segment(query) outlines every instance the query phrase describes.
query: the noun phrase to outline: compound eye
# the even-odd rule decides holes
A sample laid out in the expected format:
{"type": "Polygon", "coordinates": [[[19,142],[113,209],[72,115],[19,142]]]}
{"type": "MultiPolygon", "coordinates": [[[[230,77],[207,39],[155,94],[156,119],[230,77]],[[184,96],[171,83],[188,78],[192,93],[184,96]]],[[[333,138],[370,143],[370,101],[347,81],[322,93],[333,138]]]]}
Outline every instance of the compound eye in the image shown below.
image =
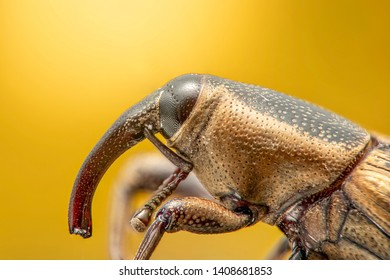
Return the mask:
{"type": "Polygon", "coordinates": [[[167,84],[163,89],[164,90],[160,98],[159,104],[160,108],[161,132],[165,138],[169,139],[177,132],[183,123],[187,120],[193,109],[198,98],[201,88],[201,83],[202,75],[188,74],[174,79],[167,84]]]}

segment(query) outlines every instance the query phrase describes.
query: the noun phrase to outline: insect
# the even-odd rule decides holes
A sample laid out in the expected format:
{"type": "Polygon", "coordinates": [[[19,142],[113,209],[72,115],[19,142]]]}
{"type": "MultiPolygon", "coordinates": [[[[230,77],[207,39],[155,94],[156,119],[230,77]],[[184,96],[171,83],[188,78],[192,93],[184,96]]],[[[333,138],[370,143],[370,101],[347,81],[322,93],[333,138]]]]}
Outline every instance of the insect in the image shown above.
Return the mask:
{"type": "Polygon", "coordinates": [[[209,75],[187,74],[174,79],[123,113],[92,150],[82,165],[75,182],[69,206],[69,232],[88,238],[92,232],[91,205],[94,192],[102,176],[115,159],[134,145],[147,138],[178,168],[162,182],[151,184],[159,190],[131,219],[132,226],[138,231],[147,231],[134,259],[149,259],[165,232],[187,231],[200,234],[213,234],[234,231],[254,224],[260,221],[280,228],[289,241],[292,251],[290,259],[390,259],[390,141],[385,137],[372,135],[357,125],[333,113],[306,102],[266,88],[237,82],[209,75]],[[155,211],[167,197],[173,193],[181,181],[185,181],[190,172],[194,173],[209,194],[210,198],[190,196],[170,200],[160,207],[153,222],[149,225],[155,211]],[[158,132],[167,140],[165,145],[156,136],[158,132]]]}

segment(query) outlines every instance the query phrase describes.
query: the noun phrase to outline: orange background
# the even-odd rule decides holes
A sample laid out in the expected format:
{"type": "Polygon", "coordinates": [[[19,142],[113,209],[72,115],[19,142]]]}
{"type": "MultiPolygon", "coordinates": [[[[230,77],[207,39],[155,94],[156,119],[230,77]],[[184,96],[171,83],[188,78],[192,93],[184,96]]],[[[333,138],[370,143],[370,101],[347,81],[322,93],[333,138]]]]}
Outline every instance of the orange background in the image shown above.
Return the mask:
{"type": "MultiPolygon", "coordinates": [[[[107,250],[108,214],[111,187],[125,159],[133,154],[154,149],[148,142],[140,144],[120,158],[107,173],[96,193],[93,205],[94,235],[88,240],[69,235],[67,225],[67,208],[73,181],[84,158],[103,133],[124,110],[174,77],[186,73],[208,73],[232,79],[264,86],[308,100],[334,111],[370,129],[390,135],[390,93],[389,89],[390,49],[390,6],[388,1],[138,1],[127,0],[87,1],[0,0],[0,216],[0,259],[104,259],[108,257],[107,250]]],[[[187,233],[170,234],[164,237],[154,257],[178,259],[262,259],[280,235],[277,229],[259,224],[235,233],[210,236],[198,236],[187,233]]]]}

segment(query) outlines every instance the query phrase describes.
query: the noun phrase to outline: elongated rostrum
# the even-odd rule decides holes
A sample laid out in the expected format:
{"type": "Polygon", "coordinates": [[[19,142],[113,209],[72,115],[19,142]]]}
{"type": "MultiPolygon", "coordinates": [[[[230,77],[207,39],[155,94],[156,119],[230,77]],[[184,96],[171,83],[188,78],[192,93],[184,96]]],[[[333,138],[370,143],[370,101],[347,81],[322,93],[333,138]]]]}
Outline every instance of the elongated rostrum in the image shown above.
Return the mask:
{"type": "Polygon", "coordinates": [[[134,258],[148,260],[165,232],[188,231],[201,234],[224,233],[252,225],[260,221],[279,227],[286,236],[291,246],[291,259],[390,259],[390,146],[388,138],[372,135],[359,126],[338,115],[299,99],[263,87],[241,83],[209,75],[187,74],[173,79],[122,114],[108,130],[86,158],[77,176],[72,193],[69,208],[69,232],[90,238],[92,231],[91,206],[93,195],[101,178],[112,163],[124,152],[147,137],[177,168],[172,174],[153,187],[157,190],[154,196],[132,217],[131,224],[138,231],[148,230],[134,258]],[[194,173],[213,199],[202,198],[191,196],[172,199],[160,207],[163,201],[170,196],[190,172],[194,173]],[[165,145],[156,136],[158,132],[167,140],[165,145]],[[156,210],[155,220],[148,226],[156,210]]]}

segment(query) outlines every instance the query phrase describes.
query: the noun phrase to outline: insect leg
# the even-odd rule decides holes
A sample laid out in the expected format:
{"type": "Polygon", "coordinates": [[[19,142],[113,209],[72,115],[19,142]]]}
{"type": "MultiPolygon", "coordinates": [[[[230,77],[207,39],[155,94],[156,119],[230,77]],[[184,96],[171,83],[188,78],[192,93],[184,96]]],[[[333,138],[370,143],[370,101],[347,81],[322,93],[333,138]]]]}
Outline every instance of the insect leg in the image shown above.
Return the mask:
{"type": "Polygon", "coordinates": [[[166,203],[158,212],[155,220],[148,229],[134,259],[149,259],[154,250],[165,232],[176,232],[182,230],[200,234],[209,234],[222,233],[234,231],[247,226],[253,222],[253,217],[249,211],[244,211],[239,213],[232,211],[217,203],[206,199],[190,197],[179,199],[174,199],[166,203]]]}
{"type": "Polygon", "coordinates": [[[306,252],[305,251],[299,241],[293,241],[292,248],[292,253],[290,257],[288,258],[291,260],[306,260],[307,258],[306,252]]]}
{"type": "MultiPolygon", "coordinates": [[[[152,153],[148,154],[142,154],[133,158],[127,162],[119,175],[114,187],[110,207],[109,245],[109,254],[112,259],[127,259],[129,254],[125,251],[128,234],[131,232],[129,224],[129,217],[138,209],[135,205],[137,201],[136,197],[143,193],[146,194],[156,191],[165,179],[169,177],[174,171],[177,168],[166,158],[157,153],[152,153]]],[[[190,174],[185,181],[181,182],[174,194],[176,196],[194,196],[212,199],[211,195],[207,192],[194,175],[190,174]]]]}

